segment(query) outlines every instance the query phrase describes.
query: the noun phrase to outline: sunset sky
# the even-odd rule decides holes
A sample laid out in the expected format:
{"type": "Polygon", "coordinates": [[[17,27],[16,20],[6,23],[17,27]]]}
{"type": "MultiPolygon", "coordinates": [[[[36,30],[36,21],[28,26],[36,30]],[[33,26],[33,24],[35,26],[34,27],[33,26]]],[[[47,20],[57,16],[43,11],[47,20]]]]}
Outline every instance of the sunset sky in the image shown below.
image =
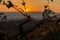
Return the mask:
{"type": "MultiPolygon", "coordinates": [[[[27,9],[30,11],[34,11],[32,12],[36,11],[35,12],[39,11],[43,11],[44,9],[44,7],[43,6],[47,4],[47,1],[45,0],[25,0],[27,9]]],[[[51,10],[58,12],[60,12],[60,0],[54,0],[54,2],[50,2],[50,6],[51,10]]],[[[0,12],[16,12],[18,11],[13,8],[9,8],[9,10],[7,7],[0,4],[0,12]]],[[[11,1],[14,5],[19,6],[16,8],[20,8],[24,9],[22,5],[21,6],[22,0],[11,0],[11,1]]],[[[7,1],[8,0],[6,0],[6,1],[7,1]]]]}

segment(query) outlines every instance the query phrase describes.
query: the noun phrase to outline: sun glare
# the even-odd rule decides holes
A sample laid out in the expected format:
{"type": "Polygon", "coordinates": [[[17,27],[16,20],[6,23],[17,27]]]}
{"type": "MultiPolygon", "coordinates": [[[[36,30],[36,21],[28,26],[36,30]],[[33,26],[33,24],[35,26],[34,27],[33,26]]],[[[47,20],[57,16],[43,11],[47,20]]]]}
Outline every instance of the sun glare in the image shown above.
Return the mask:
{"type": "Polygon", "coordinates": [[[30,9],[26,9],[26,12],[30,11],[28,10],[30,9]]]}
{"type": "Polygon", "coordinates": [[[26,8],[26,10],[23,11],[28,12],[31,10],[28,8],[26,8]]]}

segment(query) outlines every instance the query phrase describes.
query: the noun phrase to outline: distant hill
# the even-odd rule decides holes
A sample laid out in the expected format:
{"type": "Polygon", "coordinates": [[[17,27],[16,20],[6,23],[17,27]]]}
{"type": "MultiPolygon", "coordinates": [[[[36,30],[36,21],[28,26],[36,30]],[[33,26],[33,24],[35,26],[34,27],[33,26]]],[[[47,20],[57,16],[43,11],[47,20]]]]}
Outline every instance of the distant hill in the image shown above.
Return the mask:
{"type": "MultiPolygon", "coordinates": [[[[7,13],[3,14],[7,16],[7,20],[20,20],[24,18],[27,18],[20,13],[18,12],[5,12],[7,13]]],[[[30,14],[32,18],[40,20],[42,20],[43,17],[42,12],[29,12],[29,14],[30,14]]],[[[60,14],[59,13],[54,14],[56,15],[60,14]]],[[[60,15],[58,16],[56,16],[60,18],[60,15]]],[[[54,16],[52,14],[49,15],[54,16]]],[[[2,16],[3,16],[3,15],[2,14],[2,16]]],[[[0,16],[0,18],[1,18],[1,17],[0,16]]]]}

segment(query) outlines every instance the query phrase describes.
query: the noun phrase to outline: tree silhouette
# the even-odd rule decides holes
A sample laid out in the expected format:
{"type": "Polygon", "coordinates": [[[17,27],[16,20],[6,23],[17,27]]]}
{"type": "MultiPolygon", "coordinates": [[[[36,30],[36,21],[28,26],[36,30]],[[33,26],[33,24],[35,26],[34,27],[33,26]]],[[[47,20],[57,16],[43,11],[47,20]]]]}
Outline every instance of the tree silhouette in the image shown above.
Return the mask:
{"type": "MultiPolygon", "coordinates": [[[[17,6],[14,5],[11,1],[8,1],[5,3],[5,0],[3,1],[3,5],[5,5],[7,8],[10,8],[12,7],[17,10],[24,16],[28,18],[31,18],[31,16],[29,14],[27,14],[27,12],[25,12],[23,9],[20,8],[18,9],[16,8],[17,6]],[[20,9],[20,10],[19,10],[20,9]]],[[[25,4],[26,5],[25,3],[24,0],[23,0],[22,5],[24,6],[24,8],[26,10],[25,4]]]]}
{"type": "Polygon", "coordinates": [[[24,0],[21,1],[23,1],[22,4],[24,6],[25,12],[26,10],[26,2],[25,4],[24,0]]]}
{"type": "Polygon", "coordinates": [[[12,2],[10,1],[6,2],[9,4],[5,5],[9,8],[14,6],[12,2]]]}

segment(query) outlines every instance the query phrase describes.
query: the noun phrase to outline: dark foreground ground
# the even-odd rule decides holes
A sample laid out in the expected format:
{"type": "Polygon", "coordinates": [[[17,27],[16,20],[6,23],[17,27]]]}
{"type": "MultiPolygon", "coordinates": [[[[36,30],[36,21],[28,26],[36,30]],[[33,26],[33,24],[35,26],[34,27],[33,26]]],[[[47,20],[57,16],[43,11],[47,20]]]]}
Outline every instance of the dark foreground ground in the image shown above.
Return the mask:
{"type": "MultiPolygon", "coordinates": [[[[35,19],[32,19],[30,22],[28,22],[23,25],[24,31],[31,30],[30,32],[25,32],[25,35],[21,39],[23,40],[60,40],[60,24],[58,24],[56,25],[56,24],[54,24],[53,22],[48,22],[45,19],[43,24],[39,22],[42,22],[41,20],[35,20],[35,19]],[[39,24],[39,25],[36,25],[39,24]],[[26,38],[26,39],[25,39],[26,38]]],[[[20,36],[21,34],[19,34],[19,28],[18,28],[19,24],[23,23],[25,21],[25,19],[19,20],[18,21],[13,21],[13,20],[7,21],[7,22],[2,22],[2,25],[0,21],[0,39],[3,40],[7,39],[7,40],[18,40],[19,39],[20,40],[20,36]],[[3,38],[3,36],[6,36],[3,38]],[[1,27],[3,27],[1,28],[1,27]],[[4,39],[4,38],[6,38],[4,39]]],[[[22,33],[23,34],[23,33],[22,33]]]]}

